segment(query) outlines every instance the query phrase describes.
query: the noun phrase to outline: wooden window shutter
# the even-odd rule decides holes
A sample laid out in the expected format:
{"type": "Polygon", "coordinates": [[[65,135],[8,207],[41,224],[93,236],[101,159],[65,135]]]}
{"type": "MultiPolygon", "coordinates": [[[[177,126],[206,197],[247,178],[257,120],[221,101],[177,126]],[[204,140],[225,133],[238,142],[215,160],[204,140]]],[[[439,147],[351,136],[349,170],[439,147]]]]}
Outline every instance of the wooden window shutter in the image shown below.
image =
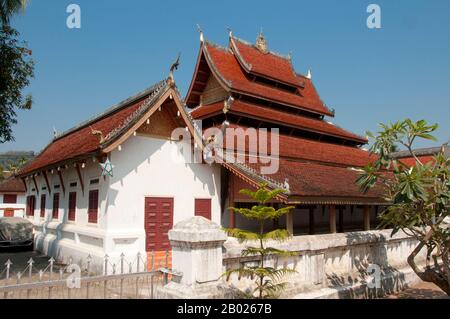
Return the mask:
{"type": "Polygon", "coordinates": [[[195,199],[195,216],[201,216],[211,220],[211,199],[195,199]]]}
{"type": "Polygon", "coordinates": [[[98,197],[99,195],[98,190],[92,190],[90,191],[89,192],[89,199],[88,218],[88,222],[91,223],[97,223],[98,219],[98,197]]]}
{"type": "Polygon", "coordinates": [[[31,202],[30,209],[31,207],[30,215],[33,216],[34,216],[35,212],[36,202],[36,198],[35,196],[31,196],[31,202]]]}
{"type": "Polygon", "coordinates": [[[16,204],[17,202],[17,194],[4,194],[3,199],[3,203],[8,204],[16,204]]]}
{"type": "Polygon", "coordinates": [[[46,200],[46,195],[44,194],[41,195],[40,208],[40,217],[44,218],[45,216],[46,200]]]}
{"type": "Polygon", "coordinates": [[[69,195],[69,201],[68,220],[73,221],[75,221],[76,209],[76,192],[70,192],[69,195]]]}
{"type": "Polygon", "coordinates": [[[58,219],[59,215],[59,193],[54,193],[53,197],[53,201],[52,218],[54,219],[58,219]]]}

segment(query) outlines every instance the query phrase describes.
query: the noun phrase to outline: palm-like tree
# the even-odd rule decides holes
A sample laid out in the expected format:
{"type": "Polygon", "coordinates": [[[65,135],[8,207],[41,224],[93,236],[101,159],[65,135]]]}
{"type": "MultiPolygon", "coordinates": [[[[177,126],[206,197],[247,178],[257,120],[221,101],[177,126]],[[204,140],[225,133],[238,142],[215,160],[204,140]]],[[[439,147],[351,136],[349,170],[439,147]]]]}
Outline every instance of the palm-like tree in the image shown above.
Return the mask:
{"type": "Polygon", "coordinates": [[[0,24],[1,26],[5,25],[9,25],[10,19],[13,15],[21,10],[25,9],[26,6],[28,2],[28,0],[0,0],[0,24]]]}

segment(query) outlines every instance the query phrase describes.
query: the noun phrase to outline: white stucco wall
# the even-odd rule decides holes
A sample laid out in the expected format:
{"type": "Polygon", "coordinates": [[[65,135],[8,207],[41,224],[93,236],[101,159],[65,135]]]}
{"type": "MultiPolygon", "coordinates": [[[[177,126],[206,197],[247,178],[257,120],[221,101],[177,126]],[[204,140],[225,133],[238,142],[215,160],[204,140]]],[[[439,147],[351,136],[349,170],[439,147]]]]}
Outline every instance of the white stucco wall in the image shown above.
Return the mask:
{"type": "MultiPolygon", "coordinates": [[[[185,219],[194,215],[194,203],[196,198],[210,198],[212,205],[211,210],[213,222],[220,223],[220,169],[218,165],[211,166],[203,164],[190,164],[185,162],[178,151],[177,142],[138,135],[127,140],[121,147],[121,151],[115,150],[111,153],[111,161],[114,166],[114,177],[109,179],[110,186],[106,201],[107,205],[106,220],[108,231],[120,233],[127,229],[129,235],[132,231],[139,236],[136,241],[130,239],[134,244],[129,243],[130,248],[145,251],[144,208],[145,197],[170,197],[174,199],[173,224],[185,219]],[[173,154],[177,154],[177,160],[173,160],[173,154]]],[[[124,239],[120,244],[125,249],[126,243],[124,239]]],[[[111,243],[112,246],[118,243],[111,243]]]]}
{"type": "Polygon", "coordinates": [[[17,202],[14,204],[7,204],[3,203],[3,195],[4,194],[0,193],[0,217],[4,217],[4,213],[5,209],[14,209],[14,217],[24,217],[26,204],[26,198],[25,194],[16,194],[17,196],[17,202]]]}
{"type": "Polygon", "coordinates": [[[36,231],[35,244],[37,249],[66,262],[70,257],[77,260],[85,259],[89,255],[94,258],[94,263],[101,267],[104,255],[108,254],[114,264],[123,252],[129,261],[135,259],[138,252],[145,256],[144,202],[146,197],[174,197],[174,224],[182,220],[194,215],[194,198],[212,198],[212,220],[220,224],[220,165],[212,166],[201,164],[187,164],[180,156],[177,163],[171,160],[173,153],[177,153],[177,144],[168,140],[137,135],[131,137],[121,145],[121,151],[115,150],[110,154],[110,160],[114,166],[113,177],[102,177],[99,163],[87,159],[85,167],[81,171],[85,189],[83,196],[75,167],[68,167],[61,170],[66,190],[64,194],[61,188],[55,190],[54,185],[61,184],[56,170],[47,176],[52,189],[51,194],[42,188],[47,186],[43,176],[35,176],[39,191],[38,195],[31,177],[27,181],[28,195],[36,195],[36,207],[34,217],[28,217],[34,222],[36,231]],[[98,224],[88,224],[88,195],[90,189],[99,189],[98,224]],[[77,191],[77,206],[75,223],[67,220],[69,192],[77,191]],[[53,193],[60,192],[59,216],[57,220],[52,219],[53,193]],[[42,193],[46,193],[46,218],[40,218],[40,199],[42,193]],[[90,180],[99,178],[100,184],[90,185],[90,180]],[[76,181],[78,186],[71,188],[69,184],[76,181]]]}

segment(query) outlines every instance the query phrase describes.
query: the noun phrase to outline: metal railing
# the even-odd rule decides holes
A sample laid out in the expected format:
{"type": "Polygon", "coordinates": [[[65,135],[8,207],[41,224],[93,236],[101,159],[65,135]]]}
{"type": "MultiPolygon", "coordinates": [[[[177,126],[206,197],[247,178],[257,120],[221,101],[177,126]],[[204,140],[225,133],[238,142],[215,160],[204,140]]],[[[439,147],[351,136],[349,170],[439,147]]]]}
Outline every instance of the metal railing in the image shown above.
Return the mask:
{"type": "Polygon", "coordinates": [[[157,269],[155,265],[155,254],[151,253],[147,262],[147,256],[138,253],[134,259],[130,261],[125,258],[125,254],[121,254],[119,258],[114,259],[105,254],[102,266],[96,268],[102,271],[93,271],[93,259],[90,255],[84,260],[74,263],[72,258],[68,258],[66,263],[57,263],[54,258],[49,258],[47,262],[36,266],[36,261],[30,258],[23,267],[16,265],[9,258],[5,263],[4,268],[0,273],[0,299],[28,299],[39,298],[76,299],[93,298],[98,299],[121,298],[155,298],[156,287],[166,285],[173,274],[169,266],[169,252],[166,250],[165,260],[159,262],[157,269]]]}

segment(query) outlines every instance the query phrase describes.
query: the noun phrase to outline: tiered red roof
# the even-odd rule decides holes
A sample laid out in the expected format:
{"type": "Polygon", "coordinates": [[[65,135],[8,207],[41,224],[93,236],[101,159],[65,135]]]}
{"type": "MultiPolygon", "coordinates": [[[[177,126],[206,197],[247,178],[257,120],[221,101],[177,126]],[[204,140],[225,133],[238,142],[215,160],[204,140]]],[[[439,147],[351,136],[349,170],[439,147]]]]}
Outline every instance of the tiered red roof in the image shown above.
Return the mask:
{"type": "MultiPolygon", "coordinates": [[[[289,58],[280,55],[230,36],[230,47],[224,48],[203,40],[194,76],[186,100],[189,107],[194,108],[191,114],[193,118],[203,120],[205,129],[212,125],[222,128],[224,119],[228,122],[226,127],[247,129],[250,121],[257,127],[265,127],[263,123],[270,123],[269,127],[277,126],[284,128],[279,135],[279,170],[274,174],[263,176],[260,169],[267,164],[257,164],[249,162],[249,156],[255,158],[258,154],[251,154],[248,143],[244,146],[238,146],[236,142],[231,154],[245,154],[246,163],[240,167],[225,166],[245,181],[260,178],[271,181],[276,185],[289,185],[289,196],[287,202],[293,202],[375,203],[383,202],[381,189],[373,189],[367,194],[363,194],[355,183],[358,176],[357,168],[365,166],[376,158],[373,154],[356,146],[368,143],[366,139],[343,129],[324,120],[324,116],[334,116],[334,112],[330,111],[321,100],[310,78],[300,75],[296,73],[289,58]],[[218,98],[205,105],[201,104],[207,81],[212,75],[232,99],[224,98],[217,94],[218,98]],[[332,138],[322,139],[323,135],[332,138]]],[[[270,132],[268,138],[268,150],[271,155],[270,132]]],[[[207,95],[209,101],[214,91],[210,91],[207,95]]],[[[225,147],[230,143],[224,139],[225,147]]]]}
{"type": "Polygon", "coordinates": [[[259,75],[297,87],[302,85],[294,70],[289,58],[270,52],[263,53],[254,46],[234,37],[230,37],[230,46],[238,61],[244,69],[253,74],[259,75]]]}
{"type": "MultiPolygon", "coordinates": [[[[320,133],[327,135],[339,137],[352,140],[359,143],[366,144],[368,140],[339,127],[322,120],[284,112],[271,108],[264,107],[240,101],[235,101],[227,112],[238,115],[248,116],[277,124],[290,126],[308,131],[320,133]]],[[[192,111],[191,114],[195,119],[201,119],[222,113],[224,106],[224,102],[218,102],[209,105],[205,105],[192,111]]]]}
{"type": "Polygon", "coordinates": [[[311,82],[306,79],[304,81],[304,88],[301,88],[299,83],[297,93],[275,88],[249,79],[237,60],[231,49],[221,48],[212,44],[205,42],[202,48],[202,52],[205,56],[207,62],[210,67],[216,74],[218,78],[227,89],[234,92],[256,97],[301,109],[318,114],[323,115],[333,116],[333,114],[323,103],[320,99],[311,82]]]}

